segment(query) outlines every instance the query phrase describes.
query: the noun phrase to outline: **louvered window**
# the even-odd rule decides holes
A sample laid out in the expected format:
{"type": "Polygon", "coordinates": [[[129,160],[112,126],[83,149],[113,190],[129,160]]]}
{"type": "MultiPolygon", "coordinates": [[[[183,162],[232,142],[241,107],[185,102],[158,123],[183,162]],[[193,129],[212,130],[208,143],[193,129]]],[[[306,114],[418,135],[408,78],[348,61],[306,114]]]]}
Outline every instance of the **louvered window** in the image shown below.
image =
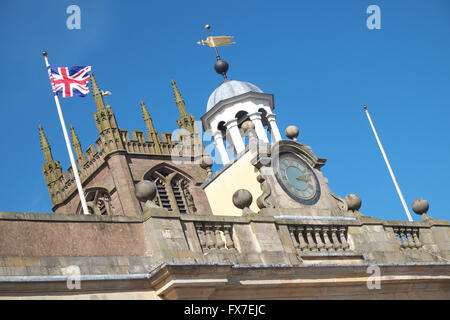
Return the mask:
{"type": "Polygon", "coordinates": [[[166,209],[170,211],[172,211],[172,209],[168,195],[167,191],[164,184],[159,180],[156,181],[158,182],[156,182],[158,194],[161,206],[166,209]]]}
{"type": "Polygon", "coordinates": [[[172,189],[178,209],[179,209],[180,213],[185,214],[186,212],[186,207],[183,198],[182,192],[176,182],[172,182],[172,189]]]}

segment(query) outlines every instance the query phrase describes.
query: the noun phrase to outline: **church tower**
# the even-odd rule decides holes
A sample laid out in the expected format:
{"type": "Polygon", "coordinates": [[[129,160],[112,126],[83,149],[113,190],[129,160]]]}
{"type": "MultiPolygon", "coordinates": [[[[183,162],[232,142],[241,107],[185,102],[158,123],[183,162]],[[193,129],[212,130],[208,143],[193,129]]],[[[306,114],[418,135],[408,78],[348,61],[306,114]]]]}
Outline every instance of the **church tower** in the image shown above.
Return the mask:
{"type": "MultiPolygon", "coordinates": [[[[176,84],[172,80],[172,87],[180,117],[177,122],[179,128],[175,132],[179,136],[176,144],[170,132],[162,132],[162,139],[159,135],[144,101],[140,101],[140,107],[147,132],[147,140],[142,130],[132,130],[131,139],[127,130],[120,129],[111,106],[105,104],[103,97],[105,93],[100,88],[95,77],[91,73],[91,88],[96,108],[94,119],[99,135],[94,145],[90,145],[84,153],[74,127],[70,126],[72,145],[76,155],[79,173],[89,212],[98,215],[123,215],[132,216],[141,215],[145,209],[145,203],[139,201],[135,194],[135,184],[142,180],[150,180],[156,183],[158,189],[155,201],[163,208],[173,212],[209,214],[210,208],[205,194],[199,186],[209,175],[209,167],[202,168],[196,159],[203,155],[203,144],[194,116],[188,113],[183,99],[176,84]]],[[[45,161],[43,168],[44,174],[52,201],[53,211],[64,214],[82,214],[81,204],[74,180],[73,170],[70,166],[64,174],[60,163],[53,160],[49,144],[41,126],[39,126],[41,145],[45,161]]]]}

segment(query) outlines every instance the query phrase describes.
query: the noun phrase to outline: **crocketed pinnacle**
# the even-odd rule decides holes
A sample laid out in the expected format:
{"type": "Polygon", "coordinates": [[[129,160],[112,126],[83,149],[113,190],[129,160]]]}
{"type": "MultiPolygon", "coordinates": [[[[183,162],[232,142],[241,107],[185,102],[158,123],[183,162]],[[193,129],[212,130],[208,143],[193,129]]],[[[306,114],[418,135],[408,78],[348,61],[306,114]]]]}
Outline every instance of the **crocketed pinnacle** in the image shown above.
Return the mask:
{"type": "Polygon", "coordinates": [[[174,80],[171,80],[175,101],[177,106],[179,110],[180,116],[187,116],[187,113],[184,100],[183,99],[176,84],[174,80]]]}
{"type": "Polygon", "coordinates": [[[70,128],[71,132],[72,144],[76,154],[77,160],[84,158],[84,157],[79,139],[75,131],[73,126],[71,124],[70,128]]]}
{"type": "Polygon", "coordinates": [[[104,102],[102,93],[98,85],[93,73],[91,73],[91,82],[92,94],[94,98],[95,102],[97,106],[97,110],[100,110],[105,108],[104,102]]]}
{"type": "Polygon", "coordinates": [[[39,132],[41,147],[42,153],[43,151],[44,157],[46,162],[53,162],[53,156],[52,158],[51,148],[44,132],[43,128],[41,124],[39,124],[38,128],[39,132]]]}
{"type": "Polygon", "coordinates": [[[142,109],[143,117],[145,122],[147,126],[148,131],[155,131],[155,129],[153,125],[152,119],[143,101],[140,101],[140,102],[142,109]]]}

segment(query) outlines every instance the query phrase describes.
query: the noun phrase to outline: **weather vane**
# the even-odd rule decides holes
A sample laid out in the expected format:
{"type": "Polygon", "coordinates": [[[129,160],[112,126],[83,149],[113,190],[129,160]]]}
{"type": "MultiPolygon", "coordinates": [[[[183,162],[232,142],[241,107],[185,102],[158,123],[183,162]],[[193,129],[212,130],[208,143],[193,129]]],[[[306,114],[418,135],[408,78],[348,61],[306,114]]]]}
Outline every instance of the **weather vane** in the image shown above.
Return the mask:
{"type": "Polygon", "coordinates": [[[210,47],[214,48],[217,60],[214,66],[215,71],[223,76],[225,80],[228,80],[226,73],[228,71],[229,67],[228,63],[224,60],[222,60],[218,52],[217,47],[222,46],[226,46],[231,45],[236,43],[230,40],[235,37],[231,36],[212,36],[210,29],[210,25],[206,25],[204,28],[208,30],[209,36],[206,40],[202,40],[196,43],[202,45],[207,45],[210,47]]]}

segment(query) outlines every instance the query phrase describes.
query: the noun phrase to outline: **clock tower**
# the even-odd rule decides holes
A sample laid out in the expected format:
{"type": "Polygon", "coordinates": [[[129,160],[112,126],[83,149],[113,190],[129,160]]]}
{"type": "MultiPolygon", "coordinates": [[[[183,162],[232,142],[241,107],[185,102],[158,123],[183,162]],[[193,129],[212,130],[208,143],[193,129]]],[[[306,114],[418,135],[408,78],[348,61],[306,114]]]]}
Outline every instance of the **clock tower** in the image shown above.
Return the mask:
{"type": "MultiPolygon", "coordinates": [[[[242,211],[233,206],[231,199],[235,190],[244,189],[250,193],[253,200],[245,214],[252,212],[259,215],[318,217],[332,217],[350,215],[347,202],[332,192],[328,186],[328,180],[323,176],[321,169],[327,161],[315,155],[310,147],[297,141],[298,129],[294,126],[288,127],[285,132],[287,139],[282,138],[276,121],[274,96],[263,92],[258,86],[248,82],[231,80],[224,76],[224,82],[212,92],[208,100],[205,113],[201,118],[204,131],[210,132],[214,142],[214,150],[212,157],[216,163],[224,166],[202,185],[211,203],[213,214],[220,215],[243,215],[242,211]]],[[[224,70],[220,69],[223,63],[218,62],[218,73],[224,75],[228,69],[228,63],[224,70]]]]}

